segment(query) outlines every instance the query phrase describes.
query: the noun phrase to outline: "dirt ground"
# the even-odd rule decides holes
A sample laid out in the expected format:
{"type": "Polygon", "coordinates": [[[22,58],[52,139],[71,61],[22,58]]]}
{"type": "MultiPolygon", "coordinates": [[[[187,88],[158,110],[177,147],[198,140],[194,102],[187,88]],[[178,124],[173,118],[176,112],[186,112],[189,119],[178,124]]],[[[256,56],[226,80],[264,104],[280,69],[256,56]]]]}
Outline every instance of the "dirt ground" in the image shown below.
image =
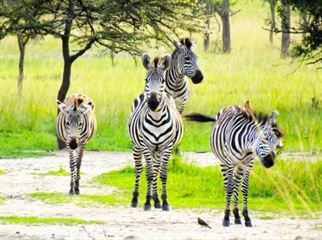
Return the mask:
{"type": "MultiPolygon", "coordinates": [[[[59,217],[72,217],[87,220],[100,220],[106,223],[102,225],[90,224],[69,226],[59,225],[28,225],[6,224],[0,226],[0,239],[24,239],[28,240],[49,239],[78,239],[82,240],[93,239],[218,239],[232,240],[251,239],[277,239],[304,240],[313,239],[322,240],[322,216],[318,219],[302,219],[294,217],[278,216],[267,219],[262,219],[259,212],[251,211],[253,227],[249,229],[242,225],[231,225],[228,229],[221,226],[223,214],[222,210],[204,209],[177,209],[173,206],[170,212],[164,212],[154,209],[145,213],[142,208],[134,209],[127,207],[79,207],[72,204],[52,204],[30,199],[26,195],[33,192],[49,192],[68,193],[69,176],[58,176],[38,175],[34,173],[42,173],[62,167],[68,170],[68,154],[64,152],[56,152],[51,156],[39,158],[15,159],[0,159],[0,169],[6,170],[6,174],[0,176],[0,195],[8,199],[0,207],[0,216],[13,215],[20,216],[59,217]],[[204,219],[212,228],[206,228],[197,224],[197,217],[204,219]]],[[[81,171],[85,173],[81,180],[81,193],[91,194],[110,193],[114,188],[94,187],[90,182],[93,177],[105,172],[121,168],[127,165],[132,165],[132,153],[102,152],[85,152],[81,171]]],[[[183,156],[187,160],[203,166],[218,163],[211,153],[188,153],[183,156]]],[[[284,159],[288,157],[294,158],[294,156],[285,155],[284,159]]],[[[306,158],[305,154],[300,157],[306,158]]]]}

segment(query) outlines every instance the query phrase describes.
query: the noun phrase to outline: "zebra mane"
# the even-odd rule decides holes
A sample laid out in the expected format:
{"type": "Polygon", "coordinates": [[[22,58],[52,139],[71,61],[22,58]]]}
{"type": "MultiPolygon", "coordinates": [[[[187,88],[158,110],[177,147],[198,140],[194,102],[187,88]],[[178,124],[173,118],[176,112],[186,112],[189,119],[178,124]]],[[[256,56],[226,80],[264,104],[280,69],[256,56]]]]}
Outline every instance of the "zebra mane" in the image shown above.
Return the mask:
{"type": "MultiPolygon", "coordinates": [[[[260,112],[259,113],[255,112],[254,113],[254,114],[259,124],[262,125],[266,124],[266,123],[268,120],[270,116],[267,114],[260,112]]],[[[272,128],[278,138],[280,138],[284,136],[283,132],[282,132],[278,126],[278,124],[274,121],[271,126],[272,126],[272,128]]]]}
{"type": "Polygon", "coordinates": [[[78,107],[84,102],[84,98],[78,97],[74,99],[74,106],[78,107]]]}
{"type": "Polygon", "coordinates": [[[156,57],[155,57],[153,61],[154,63],[154,67],[157,68],[160,61],[160,57],[158,56],[156,57]]]}

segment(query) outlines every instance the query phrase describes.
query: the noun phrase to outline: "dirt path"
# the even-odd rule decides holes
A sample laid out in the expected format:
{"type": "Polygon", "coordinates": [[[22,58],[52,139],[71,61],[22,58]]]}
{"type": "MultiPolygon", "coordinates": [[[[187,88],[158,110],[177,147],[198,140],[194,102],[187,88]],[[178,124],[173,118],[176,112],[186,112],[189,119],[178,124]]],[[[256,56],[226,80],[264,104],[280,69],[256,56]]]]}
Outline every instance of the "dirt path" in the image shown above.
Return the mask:
{"type": "MultiPolygon", "coordinates": [[[[29,199],[26,194],[34,192],[52,192],[67,193],[69,176],[56,176],[40,175],[35,173],[44,173],[50,170],[56,170],[61,167],[68,170],[68,154],[63,152],[57,152],[53,156],[40,158],[0,160],[0,168],[8,172],[0,177],[0,195],[9,198],[0,207],[0,216],[6,215],[52,217],[72,217],[87,220],[100,220],[106,223],[102,225],[79,225],[75,226],[53,225],[0,225],[0,239],[86,239],[236,239],[289,239],[293,240],[316,239],[322,239],[322,219],[305,219],[273,217],[273,219],[260,219],[260,213],[252,212],[254,228],[247,228],[243,226],[233,225],[228,228],[221,227],[222,211],[206,209],[195,210],[191,209],[173,209],[169,212],[163,212],[159,210],[153,210],[145,213],[142,208],[134,209],[127,207],[79,207],[72,204],[61,204],[55,205],[29,199]],[[197,224],[197,217],[205,219],[213,229],[204,228],[197,224]]],[[[132,165],[132,157],[130,153],[96,152],[86,152],[81,170],[85,173],[81,180],[81,192],[89,194],[109,194],[114,188],[103,188],[94,186],[89,182],[93,177],[107,171],[118,169],[127,165],[132,165]]],[[[190,153],[183,156],[188,161],[192,161],[200,165],[211,165],[216,163],[211,153],[195,154],[190,153]]]]}

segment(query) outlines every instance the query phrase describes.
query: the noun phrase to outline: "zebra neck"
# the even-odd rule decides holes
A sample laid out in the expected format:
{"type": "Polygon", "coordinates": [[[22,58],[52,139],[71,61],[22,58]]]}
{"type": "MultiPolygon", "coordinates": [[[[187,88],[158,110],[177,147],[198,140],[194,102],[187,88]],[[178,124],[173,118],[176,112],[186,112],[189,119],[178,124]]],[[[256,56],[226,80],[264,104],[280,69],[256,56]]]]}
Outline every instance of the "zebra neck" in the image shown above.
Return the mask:
{"type": "Polygon", "coordinates": [[[166,86],[171,89],[173,86],[178,87],[184,84],[184,74],[180,73],[179,72],[179,67],[178,69],[177,65],[173,64],[169,69],[166,73],[166,86]]]}

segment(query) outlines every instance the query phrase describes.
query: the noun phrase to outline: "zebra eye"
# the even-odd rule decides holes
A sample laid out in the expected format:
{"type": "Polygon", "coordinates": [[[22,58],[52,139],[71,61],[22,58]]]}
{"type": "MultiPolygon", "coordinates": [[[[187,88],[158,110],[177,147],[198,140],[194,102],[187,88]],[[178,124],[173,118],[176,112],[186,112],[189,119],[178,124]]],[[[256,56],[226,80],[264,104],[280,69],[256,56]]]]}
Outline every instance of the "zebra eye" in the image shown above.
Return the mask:
{"type": "Polygon", "coordinates": [[[69,126],[70,126],[70,122],[66,122],[66,125],[69,126]]]}

